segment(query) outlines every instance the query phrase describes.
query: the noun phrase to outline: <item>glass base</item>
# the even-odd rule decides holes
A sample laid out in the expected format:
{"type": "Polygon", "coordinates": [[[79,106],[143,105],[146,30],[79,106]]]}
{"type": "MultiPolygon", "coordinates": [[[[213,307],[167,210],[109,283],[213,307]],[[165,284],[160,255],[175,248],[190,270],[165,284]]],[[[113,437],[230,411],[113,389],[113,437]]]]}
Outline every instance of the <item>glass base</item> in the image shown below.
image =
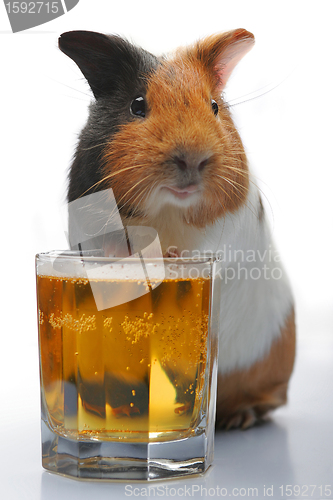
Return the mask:
{"type": "Polygon", "coordinates": [[[50,471],[72,477],[84,479],[119,480],[152,480],[174,478],[195,474],[200,474],[206,471],[211,464],[213,456],[210,440],[204,432],[188,438],[166,442],[154,442],[150,443],[134,442],[129,443],[108,441],[82,441],[70,439],[59,435],[52,431],[46,423],[42,420],[42,464],[44,468],[50,471]]]}

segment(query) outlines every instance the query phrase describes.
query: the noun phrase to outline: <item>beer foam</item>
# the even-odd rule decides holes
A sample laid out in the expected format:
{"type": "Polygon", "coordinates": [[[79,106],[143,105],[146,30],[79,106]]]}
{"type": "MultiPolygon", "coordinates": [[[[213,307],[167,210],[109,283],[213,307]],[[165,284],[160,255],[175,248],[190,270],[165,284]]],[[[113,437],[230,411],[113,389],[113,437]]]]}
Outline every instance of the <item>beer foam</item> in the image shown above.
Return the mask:
{"type": "Polygon", "coordinates": [[[111,280],[162,281],[165,279],[173,279],[178,280],[203,278],[208,279],[211,275],[211,263],[208,258],[206,261],[190,260],[141,258],[136,254],[132,256],[121,259],[106,258],[99,256],[83,255],[81,259],[77,252],[69,253],[52,252],[37,256],[37,274],[52,277],[97,280],[111,280]]]}
{"type": "Polygon", "coordinates": [[[165,277],[165,268],[163,259],[156,259],[152,261],[148,259],[141,259],[136,255],[122,259],[116,259],[85,257],[82,258],[68,254],[60,253],[51,253],[38,255],[36,261],[38,275],[61,278],[65,278],[97,280],[132,280],[141,281],[147,279],[162,281],[165,277]]]}

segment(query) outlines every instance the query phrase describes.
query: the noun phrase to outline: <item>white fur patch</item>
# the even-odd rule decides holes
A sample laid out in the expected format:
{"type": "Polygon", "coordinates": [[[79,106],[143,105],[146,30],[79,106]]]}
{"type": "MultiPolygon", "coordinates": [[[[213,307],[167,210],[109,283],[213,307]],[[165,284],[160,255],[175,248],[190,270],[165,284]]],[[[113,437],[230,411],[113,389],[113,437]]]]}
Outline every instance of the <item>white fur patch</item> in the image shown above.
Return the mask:
{"type": "Polygon", "coordinates": [[[259,195],[256,187],[251,182],[251,187],[246,205],[235,214],[227,217],[221,239],[218,247],[225,251],[224,274],[222,289],[220,316],[221,324],[219,347],[219,372],[224,373],[239,369],[247,369],[254,363],[264,358],[268,354],[273,340],[278,338],[293,305],[293,299],[288,279],[273,242],[267,222],[264,218],[259,221],[259,195]]]}
{"type": "Polygon", "coordinates": [[[151,224],[157,229],[164,251],[170,246],[177,247],[178,251],[204,251],[220,252],[223,262],[224,276],[223,280],[220,312],[221,320],[219,348],[219,372],[224,373],[239,369],[245,369],[268,354],[273,340],[278,338],[293,305],[293,300],[287,276],[276,252],[265,216],[260,221],[259,217],[260,209],[258,188],[251,182],[246,204],[237,211],[203,230],[194,228],[183,222],[181,208],[169,206],[151,224]]]}

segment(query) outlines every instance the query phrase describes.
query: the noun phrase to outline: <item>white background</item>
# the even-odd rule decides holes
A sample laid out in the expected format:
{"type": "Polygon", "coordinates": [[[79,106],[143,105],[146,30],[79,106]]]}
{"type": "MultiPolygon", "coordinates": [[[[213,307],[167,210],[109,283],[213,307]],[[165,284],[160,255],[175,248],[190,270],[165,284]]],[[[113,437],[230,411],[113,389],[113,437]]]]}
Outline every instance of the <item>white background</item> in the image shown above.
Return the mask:
{"type": "Polygon", "coordinates": [[[34,266],[34,255],[38,252],[67,247],[59,211],[66,197],[66,179],[78,134],[86,119],[91,93],[80,72],[73,62],[57,49],[57,38],[64,31],[81,29],[120,34],[158,55],[212,33],[241,27],[253,32],[256,37],[256,46],[238,66],[228,84],[226,95],[242,137],[254,172],[263,191],[275,238],[291,280],[296,298],[299,345],[297,362],[291,388],[289,406],[277,411],[270,427],[218,436],[215,466],[202,484],[213,486],[222,478],[230,487],[257,486],[262,489],[264,484],[275,483],[274,498],[280,498],[277,484],[285,482],[292,468],[294,480],[333,483],[332,450],[333,280],[332,249],[333,212],[332,207],[333,170],[332,149],[333,82],[332,1],[283,1],[169,0],[163,4],[152,0],[133,1],[80,0],[79,4],[67,14],[47,24],[20,33],[12,34],[4,5],[0,3],[1,105],[1,264],[3,289],[1,303],[0,476],[6,499],[72,497],[99,494],[100,498],[110,498],[116,491],[119,498],[124,492],[123,486],[78,483],[43,472],[40,465],[38,364],[34,266]],[[252,455],[260,460],[268,446],[279,447],[286,443],[289,459],[287,468],[283,456],[270,464],[266,456],[258,468],[253,470],[252,455]]]}

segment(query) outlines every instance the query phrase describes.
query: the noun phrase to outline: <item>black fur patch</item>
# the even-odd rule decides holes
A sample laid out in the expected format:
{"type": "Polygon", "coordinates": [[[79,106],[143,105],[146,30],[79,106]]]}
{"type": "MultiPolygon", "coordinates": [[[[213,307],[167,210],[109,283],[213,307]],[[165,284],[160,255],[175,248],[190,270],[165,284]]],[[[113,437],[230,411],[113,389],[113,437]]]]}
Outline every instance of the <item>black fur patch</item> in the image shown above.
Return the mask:
{"type": "Polygon", "coordinates": [[[147,76],[157,68],[159,61],[155,56],[117,36],[109,36],[98,33],[83,31],[73,31],[61,35],[59,39],[59,48],[72,59],[76,62],[89,84],[96,100],[90,106],[90,114],[86,125],[80,135],[78,144],[69,175],[68,202],[72,201],[86,194],[105,189],[106,185],[102,182],[102,159],[104,148],[121,125],[135,119],[130,112],[130,105],[133,99],[139,95],[145,95],[147,76]]]}

